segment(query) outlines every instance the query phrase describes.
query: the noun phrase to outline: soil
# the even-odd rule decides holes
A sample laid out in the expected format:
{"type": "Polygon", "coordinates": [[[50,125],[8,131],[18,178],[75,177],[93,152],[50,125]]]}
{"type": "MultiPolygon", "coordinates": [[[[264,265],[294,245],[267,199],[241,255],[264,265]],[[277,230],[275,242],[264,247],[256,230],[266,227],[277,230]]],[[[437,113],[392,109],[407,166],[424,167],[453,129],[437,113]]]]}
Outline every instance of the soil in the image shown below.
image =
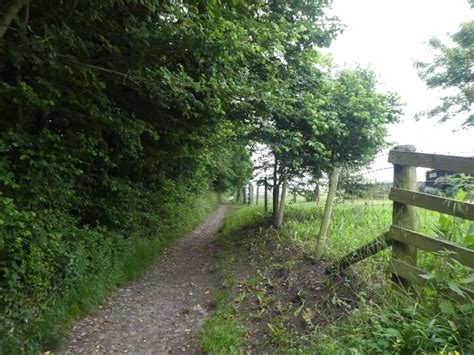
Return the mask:
{"type": "Polygon", "coordinates": [[[329,264],[326,260],[317,261],[308,256],[301,247],[286,241],[277,241],[275,235],[263,233],[257,237],[256,227],[253,231],[249,231],[250,239],[241,233],[239,242],[227,245],[227,252],[244,255],[241,265],[236,266],[236,277],[239,281],[234,290],[236,302],[236,316],[245,322],[247,329],[246,352],[250,354],[255,353],[272,353],[282,349],[287,342],[300,342],[304,345],[305,340],[313,330],[344,318],[358,306],[357,292],[361,286],[356,277],[330,277],[325,273],[329,264]],[[284,339],[278,339],[278,331],[272,331],[269,326],[282,327],[284,339]],[[244,275],[240,273],[244,264],[251,272],[244,275]]]}
{"type": "Polygon", "coordinates": [[[222,205],[190,234],[176,241],[144,275],[141,279],[119,288],[96,312],[77,323],[58,353],[65,354],[117,353],[142,354],[194,354],[200,352],[196,335],[202,322],[211,309],[211,293],[219,287],[219,276],[212,270],[216,260],[216,246],[213,242],[216,233],[230,205],[222,205]]]}

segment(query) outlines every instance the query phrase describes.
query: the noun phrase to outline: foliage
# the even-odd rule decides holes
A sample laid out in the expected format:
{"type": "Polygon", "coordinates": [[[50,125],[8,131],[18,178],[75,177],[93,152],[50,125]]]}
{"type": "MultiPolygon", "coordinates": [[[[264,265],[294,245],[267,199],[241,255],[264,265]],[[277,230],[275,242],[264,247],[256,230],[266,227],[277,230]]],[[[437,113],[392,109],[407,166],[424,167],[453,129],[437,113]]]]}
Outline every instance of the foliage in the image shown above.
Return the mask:
{"type": "Polygon", "coordinates": [[[333,75],[330,65],[326,60],[312,53],[304,53],[304,67],[292,66],[288,65],[287,72],[292,84],[280,90],[288,89],[288,102],[282,101],[270,107],[267,113],[270,117],[269,121],[263,121],[257,125],[252,138],[266,147],[270,151],[273,161],[267,161],[262,167],[274,166],[273,186],[278,187],[282,182],[282,175],[287,174],[290,178],[310,173],[317,179],[323,171],[328,172],[334,165],[348,165],[355,167],[367,164],[386,143],[387,124],[396,122],[401,112],[398,97],[391,93],[378,92],[375,74],[366,69],[343,70],[333,75]]]}
{"type": "Polygon", "coordinates": [[[387,125],[396,122],[402,113],[398,96],[392,93],[382,93],[377,90],[377,82],[375,74],[367,69],[358,68],[351,70],[343,70],[337,73],[335,80],[330,87],[327,100],[328,114],[332,116],[331,124],[322,135],[322,140],[326,148],[326,155],[332,165],[349,165],[353,168],[366,164],[371,161],[377,152],[386,145],[387,125]]]}
{"type": "MultiPolygon", "coordinates": [[[[242,254],[220,249],[219,258],[215,269],[220,275],[223,288],[214,294],[212,302],[214,309],[214,313],[206,319],[199,333],[200,343],[203,353],[208,354],[226,353],[233,354],[241,354],[240,350],[246,330],[244,325],[237,319],[233,315],[234,309],[232,305],[228,305],[231,299],[231,292],[232,288],[237,282],[235,274],[237,261],[244,259],[242,254]]],[[[256,206],[241,208],[235,207],[225,217],[224,222],[219,231],[217,241],[220,247],[226,243],[229,236],[250,225],[257,223],[263,216],[256,206]]]]}
{"type": "MultiPolygon", "coordinates": [[[[472,353],[474,344],[471,336],[474,329],[472,300],[461,304],[446,296],[445,289],[454,290],[462,285],[473,285],[472,271],[457,279],[464,271],[454,264],[448,265],[446,257],[419,255],[420,268],[435,270],[438,280],[430,279],[431,285],[423,288],[421,297],[395,291],[389,282],[387,270],[389,253],[383,252],[353,267],[353,273],[358,278],[350,280],[352,285],[356,279],[363,284],[359,290],[357,306],[351,309],[347,317],[323,326],[315,327],[308,323],[309,331],[303,335],[282,325],[283,321],[296,316],[282,305],[278,308],[278,299],[268,300],[275,294],[262,292],[257,293],[257,302],[263,309],[270,302],[279,309],[278,317],[270,322],[265,321],[262,327],[268,328],[267,335],[249,333],[248,329],[238,350],[242,351],[250,344],[260,346],[271,344],[271,352],[314,354],[336,353],[347,354],[386,353],[472,353]],[[446,283],[447,277],[454,281],[446,283]]],[[[232,251],[233,259],[228,255],[221,255],[221,262],[226,259],[226,269],[219,272],[227,276],[227,270],[232,267],[236,275],[242,267],[248,272],[248,260],[241,258],[239,253],[248,256],[248,250],[241,246],[246,239],[252,251],[266,244],[262,241],[276,238],[280,241],[289,241],[299,249],[303,248],[306,254],[312,255],[315,243],[314,236],[320,222],[321,208],[313,203],[299,203],[288,206],[287,221],[278,232],[262,224],[262,207],[240,207],[227,217],[220,238],[227,243],[233,243],[232,251]],[[239,260],[245,260],[245,265],[239,264],[239,260]]],[[[391,207],[379,201],[364,200],[359,203],[335,205],[334,214],[335,222],[329,230],[327,256],[331,259],[337,258],[367,242],[388,228],[391,218],[391,207]]],[[[258,278],[252,277],[230,283],[234,290],[232,294],[220,299],[219,309],[226,309],[226,318],[237,322],[242,326],[261,321],[256,315],[245,317],[236,310],[241,301],[252,287],[262,288],[269,281],[257,271],[258,278]]],[[[423,233],[432,234],[439,226],[440,214],[427,211],[419,211],[419,218],[423,223],[423,233]]],[[[453,224],[451,233],[460,237],[455,242],[461,242],[470,234],[462,227],[453,224]]],[[[326,308],[306,306],[302,308],[303,320],[305,314],[327,312],[326,308]]],[[[291,275],[295,264],[280,265],[278,275],[291,275]]],[[[253,268],[264,272],[266,258],[261,256],[254,259],[257,263],[253,268]]],[[[213,318],[215,327],[225,323],[222,318],[213,318]]],[[[289,252],[287,247],[281,247],[285,254],[289,252]]],[[[225,346],[218,351],[226,352],[225,346]]],[[[336,303],[344,300],[334,298],[336,303]]]]}
{"type": "Polygon", "coordinates": [[[353,313],[346,322],[333,329],[332,336],[338,339],[337,346],[344,348],[348,348],[346,353],[362,354],[368,353],[472,353],[474,345],[471,335],[474,330],[474,324],[472,317],[474,309],[472,303],[458,304],[442,297],[432,298],[419,302],[409,297],[399,297],[389,294],[385,294],[385,302],[381,305],[371,302],[362,302],[358,311],[353,313]]]}
{"type": "Polygon", "coordinates": [[[188,216],[195,199],[212,188],[220,192],[242,186],[248,178],[251,166],[247,145],[250,126],[270,119],[269,113],[284,108],[284,112],[306,115],[309,110],[297,102],[309,102],[314,96],[306,89],[319,74],[311,69],[317,54],[315,47],[327,46],[339,31],[338,20],[324,14],[330,1],[205,1],[108,0],[97,2],[85,0],[57,4],[44,0],[13,0],[0,4],[0,195],[1,316],[5,319],[0,334],[6,345],[24,351],[46,341],[33,331],[35,322],[40,319],[50,299],[78,293],[86,279],[97,277],[96,289],[101,284],[114,285],[124,278],[117,260],[136,252],[130,245],[165,244],[188,216]],[[101,278],[103,270],[118,270],[110,283],[101,278]],[[301,82],[297,74],[307,74],[301,82]],[[294,103],[292,97],[302,97],[294,103]]]}
{"type": "MultiPolygon", "coordinates": [[[[474,21],[469,21],[460,25],[459,31],[451,35],[452,45],[450,46],[443,44],[440,40],[435,38],[431,39],[430,44],[431,49],[435,51],[433,61],[428,63],[419,61],[415,63],[420,76],[426,83],[429,88],[440,88],[446,91],[446,95],[442,97],[442,103],[427,113],[430,116],[439,116],[443,122],[459,114],[464,113],[468,115],[463,125],[467,127],[474,125],[474,116],[472,113],[474,101],[474,74],[472,68],[472,64],[474,61],[474,21]]],[[[470,6],[474,9],[474,4],[471,0],[470,6]]]]}
{"type": "Polygon", "coordinates": [[[243,185],[250,179],[252,172],[252,163],[250,159],[250,154],[246,148],[235,143],[228,148],[222,149],[218,157],[218,171],[213,182],[214,189],[218,192],[232,191],[234,189],[240,190],[243,185]]]}
{"type": "MultiPolygon", "coordinates": [[[[2,322],[0,326],[1,339],[0,348],[2,353],[33,353],[56,347],[76,320],[100,305],[105,297],[119,284],[141,275],[171,242],[191,229],[217,206],[217,196],[213,194],[206,194],[198,198],[188,198],[186,202],[167,204],[167,214],[156,217],[159,226],[152,226],[155,230],[159,227],[159,237],[147,236],[140,233],[134,233],[128,237],[105,228],[75,227],[48,216],[36,215],[42,219],[36,219],[19,221],[17,215],[15,220],[6,219],[4,226],[15,236],[14,225],[24,235],[29,229],[34,233],[27,239],[18,235],[15,244],[6,244],[2,252],[8,252],[16,258],[5,258],[2,267],[5,276],[2,280],[1,309],[2,322]],[[58,235],[52,239],[56,230],[65,233],[65,228],[70,228],[72,233],[62,238],[58,235]],[[46,230],[54,230],[47,235],[46,230]]],[[[1,237],[7,242],[6,235],[2,232],[1,237]]],[[[146,230],[143,225],[140,230],[146,230]]]]}
{"type": "Polygon", "coordinates": [[[202,340],[201,344],[202,350],[204,354],[214,354],[221,353],[224,349],[227,354],[240,354],[239,348],[239,344],[243,335],[243,329],[241,325],[229,315],[226,318],[224,315],[214,316],[205,320],[201,333],[202,340]]]}

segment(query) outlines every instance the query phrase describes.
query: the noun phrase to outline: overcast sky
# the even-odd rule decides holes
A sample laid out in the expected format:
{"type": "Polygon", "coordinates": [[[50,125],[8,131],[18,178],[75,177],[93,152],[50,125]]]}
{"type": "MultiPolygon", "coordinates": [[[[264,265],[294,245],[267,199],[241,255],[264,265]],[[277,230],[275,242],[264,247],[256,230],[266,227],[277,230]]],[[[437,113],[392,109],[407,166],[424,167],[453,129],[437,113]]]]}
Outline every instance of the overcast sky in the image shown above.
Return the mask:
{"type": "MultiPolygon", "coordinates": [[[[474,130],[459,130],[463,117],[444,124],[438,123],[432,119],[425,119],[417,122],[413,119],[417,112],[432,108],[436,105],[438,93],[427,89],[423,81],[419,79],[413,64],[414,60],[431,58],[427,43],[433,36],[448,40],[447,34],[457,32],[459,24],[474,18],[474,13],[465,0],[333,0],[332,13],[338,16],[346,26],[346,31],[335,40],[330,49],[336,64],[349,67],[359,64],[370,67],[379,75],[382,89],[398,92],[405,104],[405,114],[401,123],[390,126],[390,140],[399,144],[414,144],[419,151],[445,153],[451,152],[460,155],[474,155],[474,130]]],[[[367,175],[371,178],[388,181],[392,178],[391,170],[382,170],[367,175]]],[[[373,169],[388,167],[387,156],[382,156],[376,160],[373,169]]],[[[419,169],[418,178],[422,180],[423,170],[419,169]]]]}

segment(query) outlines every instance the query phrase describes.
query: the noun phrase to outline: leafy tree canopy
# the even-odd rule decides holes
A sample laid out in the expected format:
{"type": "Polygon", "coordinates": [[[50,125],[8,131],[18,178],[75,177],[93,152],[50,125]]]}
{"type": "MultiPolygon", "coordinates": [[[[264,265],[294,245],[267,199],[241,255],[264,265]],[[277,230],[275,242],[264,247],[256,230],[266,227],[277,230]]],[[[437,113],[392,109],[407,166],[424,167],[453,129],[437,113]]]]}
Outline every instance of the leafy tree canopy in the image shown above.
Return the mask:
{"type": "MultiPolygon", "coordinates": [[[[460,114],[466,114],[467,116],[463,126],[474,126],[474,21],[471,21],[461,24],[459,31],[450,36],[453,43],[451,46],[444,44],[438,39],[435,38],[430,41],[430,47],[436,52],[432,62],[428,63],[419,61],[415,63],[420,76],[426,83],[429,88],[439,88],[444,90],[448,93],[441,98],[443,103],[426,113],[430,116],[440,117],[443,122],[460,114]]],[[[474,8],[474,2],[470,0],[471,7],[474,8]]]]}

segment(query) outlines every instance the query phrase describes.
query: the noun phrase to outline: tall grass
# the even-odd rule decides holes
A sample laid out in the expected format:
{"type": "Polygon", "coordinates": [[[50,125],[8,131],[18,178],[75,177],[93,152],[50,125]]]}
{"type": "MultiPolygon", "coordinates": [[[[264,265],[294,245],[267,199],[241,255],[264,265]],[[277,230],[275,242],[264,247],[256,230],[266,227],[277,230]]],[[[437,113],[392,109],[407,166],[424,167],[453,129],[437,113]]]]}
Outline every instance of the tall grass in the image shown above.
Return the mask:
{"type": "MultiPolygon", "coordinates": [[[[474,307],[472,302],[458,304],[431,286],[424,288],[421,299],[395,290],[391,283],[389,270],[391,253],[389,249],[356,265],[354,269],[365,287],[360,297],[358,308],[346,319],[322,328],[316,328],[308,338],[295,340],[296,347],[280,349],[284,353],[326,353],[355,354],[378,353],[456,353],[474,353],[474,307]]],[[[360,200],[336,205],[331,220],[324,257],[334,260],[375,238],[388,230],[392,220],[392,207],[389,201],[360,200]]],[[[265,232],[299,245],[311,256],[314,251],[324,206],[320,203],[293,203],[288,206],[284,224],[276,234],[271,227],[265,232]]],[[[470,223],[454,217],[450,217],[418,208],[417,213],[418,220],[417,231],[449,240],[467,247],[470,223]]],[[[221,238],[232,239],[233,235],[249,234],[254,236],[262,232],[257,220],[269,217],[262,213],[263,205],[257,206],[239,206],[227,217],[221,232],[221,238]]],[[[453,262],[442,256],[429,253],[419,253],[418,265],[426,270],[458,282],[474,278],[473,270],[453,262]]],[[[210,320],[213,327],[218,328],[223,313],[210,320]]],[[[232,297],[222,300],[221,308],[232,304],[232,297]]],[[[225,319],[235,320],[233,313],[227,308],[225,319]]],[[[212,328],[208,327],[203,339],[212,337],[212,328]]],[[[221,344],[220,350],[225,351],[225,344],[221,344]]],[[[288,331],[287,337],[292,337],[288,331]]]]}
{"type": "Polygon", "coordinates": [[[140,235],[130,236],[127,240],[126,245],[111,258],[103,261],[103,267],[95,274],[82,276],[74,288],[53,290],[50,297],[35,310],[34,321],[20,333],[21,337],[6,337],[0,340],[0,354],[40,353],[45,350],[53,350],[59,346],[69,330],[77,320],[95,309],[121,284],[140,277],[143,273],[161,254],[173,241],[190,231],[206,217],[218,205],[218,196],[213,193],[209,193],[179,206],[172,212],[173,220],[162,220],[162,223],[167,223],[174,226],[161,236],[149,237],[140,235]]]}

